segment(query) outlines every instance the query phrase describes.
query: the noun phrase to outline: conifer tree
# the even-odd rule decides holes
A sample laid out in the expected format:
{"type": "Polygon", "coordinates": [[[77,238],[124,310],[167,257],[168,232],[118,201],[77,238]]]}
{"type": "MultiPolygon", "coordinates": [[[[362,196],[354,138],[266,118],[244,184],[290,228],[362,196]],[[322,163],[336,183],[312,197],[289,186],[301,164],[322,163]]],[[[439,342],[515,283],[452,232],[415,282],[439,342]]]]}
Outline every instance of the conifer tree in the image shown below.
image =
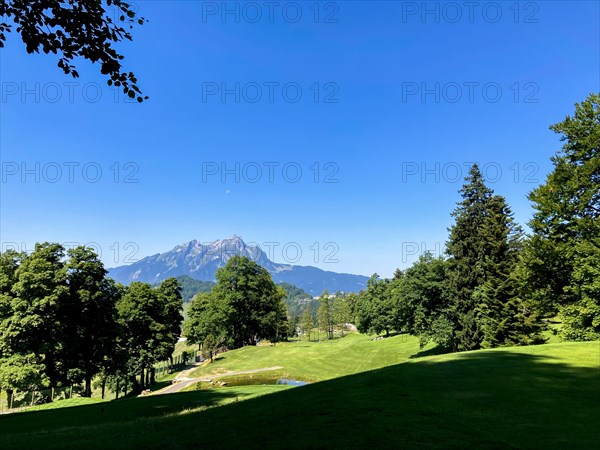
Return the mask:
{"type": "Polygon", "coordinates": [[[600,249],[600,94],[591,94],[584,102],[575,105],[575,114],[550,128],[560,135],[564,144],[552,159],[555,168],[548,176],[545,183],[532,191],[529,196],[536,211],[529,224],[534,233],[527,254],[525,276],[527,292],[532,300],[542,305],[547,315],[553,315],[559,311],[564,324],[563,337],[572,340],[598,339],[600,335],[600,289],[598,285],[598,265],[600,249]]]}
{"type": "Polygon", "coordinates": [[[482,234],[487,218],[490,201],[494,192],[486,186],[482,175],[476,163],[471,168],[463,186],[460,191],[462,200],[452,214],[455,219],[455,223],[450,229],[450,234],[446,249],[449,256],[449,280],[453,298],[450,317],[454,327],[453,340],[452,345],[454,350],[470,350],[479,348],[483,337],[482,324],[478,316],[477,299],[474,295],[477,288],[483,285],[486,280],[486,240],[482,234]]]}

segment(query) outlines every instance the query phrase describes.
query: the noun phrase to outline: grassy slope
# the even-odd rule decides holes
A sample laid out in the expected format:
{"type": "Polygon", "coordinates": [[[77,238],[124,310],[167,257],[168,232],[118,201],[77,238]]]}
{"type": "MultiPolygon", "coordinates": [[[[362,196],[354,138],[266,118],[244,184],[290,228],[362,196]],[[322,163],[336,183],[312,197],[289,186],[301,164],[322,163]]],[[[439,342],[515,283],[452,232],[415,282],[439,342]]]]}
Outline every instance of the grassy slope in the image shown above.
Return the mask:
{"type": "Polygon", "coordinates": [[[594,448],[600,439],[600,342],[555,344],[427,357],[381,369],[292,389],[243,402],[206,410],[189,410],[190,406],[231,400],[230,394],[234,388],[114,402],[116,416],[135,407],[137,416],[170,412],[170,415],[127,421],[132,417],[118,417],[118,422],[105,424],[98,405],[0,417],[0,448],[59,448],[72,447],[101,448],[328,448],[403,447],[418,448],[461,447],[498,448],[594,448]],[[72,428],[58,429],[59,423],[72,428]]]}
{"type": "Polygon", "coordinates": [[[418,339],[412,336],[401,335],[374,342],[370,336],[354,333],[343,338],[319,343],[305,341],[282,343],[272,346],[247,347],[221,354],[215,362],[202,367],[193,372],[192,376],[199,377],[231,371],[251,370],[276,366],[282,366],[281,373],[290,378],[306,381],[320,381],[383,367],[402,362],[419,352],[418,339]]]}

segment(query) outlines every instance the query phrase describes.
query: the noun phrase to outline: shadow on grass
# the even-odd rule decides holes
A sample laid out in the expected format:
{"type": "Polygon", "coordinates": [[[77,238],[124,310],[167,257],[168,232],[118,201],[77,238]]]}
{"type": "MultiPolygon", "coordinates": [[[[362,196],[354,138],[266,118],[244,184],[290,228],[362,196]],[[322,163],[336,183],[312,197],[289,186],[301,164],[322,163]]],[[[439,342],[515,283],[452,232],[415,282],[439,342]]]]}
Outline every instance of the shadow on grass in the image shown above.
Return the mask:
{"type": "MultiPolygon", "coordinates": [[[[204,448],[370,448],[374,446],[384,448],[595,448],[600,440],[600,428],[596,425],[600,414],[600,342],[593,343],[527,347],[496,351],[482,351],[448,355],[451,359],[412,361],[372,371],[326,381],[204,411],[154,419],[106,424],[90,429],[51,430],[52,424],[39,413],[29,421],[11,422],[0,418],[0,436],[7,431],[24,433],[18,436],[0,437],[0,448],[70,447],[105,448],[115,441],[123,448],[195,448],[200,442],[204,448]],[[189,431],[202,428],[201,437],[189,431]]],[[[183,394],[131,400],[140,404],[135,408],[144,418],[149,416],[148,410],[159,411],[161,403],[183,394]]],[[[61,427],[89,424],[89,415],[98,415],[99,406],[70,414],[61,418],[61,427]]],[[[227,390],[201,391],[209,395],[206,399],[190,396],[189,402],[214,401],[227,390]]],[[[125,414],[115,411],[110,414],[125,414]]]]}
{"type": "Polygon", "coordinates": [[[410,359],[426,357],[427,356],[431,356],[444,354],[452,352],[448,349],[437,345],[434,347],[426,350],[422,350],[417,353],[414,354],[409,357],[410,359]]]}
{"type": "Polygon", "coordinates": [[[600,414],[600,342],[572,346],[573,352],[565,355],[566,346],[546,347],[560,350],[555,354],[540,347],[461,353],[452,359],[443,361],[429,360],[409,362],[377,370],[344,377],[196,414],[179,422],[172,418],[165,419],[164,426],[173,430],[202,423],[207,431],[203,436],[203,442],[207,447],[234,448],[250,443],[247,448],[280,447],[293,440],[295,448],[320,448],[333,447],[366,448],[374,446],[395,448],[402,447],[568,448],[594,448],[600,440],[600,428],[596,425],[600,414]],[[235,423],[236,433],[224,433],[222,423],[235,423]],[[305,411],[288,421],[282,421],[291,411],[305,411]],[[265,423],[271,424],[268,434],[261,431],[265,423]]]}
{"type": "MultiPolygon", "coordinates": [[[[108,423],[133,421],[138,419],[165,415],[203,406],[208,407],[213,406],[236,395],[224,390],[206,390],[164,395],[157,395],[144,397],[124,398],[113,401],[102,402],[92,405],[77,406],[44,411],[34,411],[0,416],[0,436],[10,433],[24,433],[31,431],[32,427],[38,430],[65,427],[83,427],[108,423]]],[[[5,448],[1,443],[0,448],[5,448]]]]}

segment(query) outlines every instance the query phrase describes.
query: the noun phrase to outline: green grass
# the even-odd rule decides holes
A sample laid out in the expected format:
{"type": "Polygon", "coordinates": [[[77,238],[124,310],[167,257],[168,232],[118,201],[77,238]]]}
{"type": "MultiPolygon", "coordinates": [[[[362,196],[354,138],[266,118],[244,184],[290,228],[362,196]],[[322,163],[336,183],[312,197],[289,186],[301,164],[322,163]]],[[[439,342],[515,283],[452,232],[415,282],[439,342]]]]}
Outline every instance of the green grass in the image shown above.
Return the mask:
{"type": "Polygon", "coordinates": [[[339,339],[319,342],[298,341],[286,343],[279,343],[275,346],[263,346],[247,347],[222,354],[212,363],[203,366],[193,372],[192,377],[201,377],[235,371],[251,370],[279,366],[283,367],[278,373],[294,379],[311,382],[320,381],[383,367],[401,362],[419,353],[418,339],[408,335],[399,335],[374,342],[368,335],[353,333],[339,339]]]}
{"type": "MultiPolygon", "coordinates": [[[[533,448],[595,448],[600,440],[600,342],[552,344],[423,357],[388,367],[291,389],[280,386],[244,386],[117,401],[96,405],[0,417],[0,448],[167,448],[171,449],[204,448],[533,448]],[[234,392],[273,393],[261,397],[216,408],[205,407],[234,401],[234,392]]],[[[386,360],[381,353],[374,361],[386,360]]],[[[398,352],[403,352],[401,343],[397,343],[398,352]]]]}
{"type": "MultiPolygon", "coordinates": [[[[52,404],[42,405],[35,411],[18,413],[0,416],[0,436],[10,433],[28,433],[33,430],[51,430],[63,427],[87,427],[131,421],[135,422],[145,418],[158,416],[162,417],[174,413],[181,413],[189,409],[201,409],[249,399],[258,396],[289,389],[288,386],[272,385],[270,386],[247,386],[232,388],[223,388],[211,391],[197,391],[180,394],[162,395],[129,398],[113,401],[103,401],[99,399],[83,399],[79,398],[61,401],[62,404],[69,403],[74,407],[53,409],[52,404]]],[[[2,439],[0,438],[0,448],[5,448],[2,439]]]]}

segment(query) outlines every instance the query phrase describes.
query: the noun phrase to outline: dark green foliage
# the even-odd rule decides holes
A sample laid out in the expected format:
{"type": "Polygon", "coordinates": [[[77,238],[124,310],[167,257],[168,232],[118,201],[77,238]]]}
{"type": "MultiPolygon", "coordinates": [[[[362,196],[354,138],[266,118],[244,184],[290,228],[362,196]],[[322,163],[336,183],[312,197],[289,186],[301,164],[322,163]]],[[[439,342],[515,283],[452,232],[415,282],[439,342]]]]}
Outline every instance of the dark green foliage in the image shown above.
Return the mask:
{"type": "Polygon", "coordinates": [[[181,287],[181,294],[182,298],[185,303],[191,302],[194,296],[199,293],[207,292],[211,291],[215,284],[214,282],[210,281],[203,281],[197,280],[186,275],[175,277],[175,278],[179,283],[181,287]]]}
{"type": "Polygon", "coordinates": [[[173,352],[178,339],[181,320],[182,301],[178,283],[173,277],[162,282],[156,289],[147,283],[135,282],[127,287],[117,306],[123,334],[124,347],[128,350],[128,358],[126,371],[131,377],[137,389],[142,389],[151,381],[155,364],[169,357],[173,352]],[[135,379],[135,374],[140,374],[139,385],[135,379]]]}
{"type": "Polygon", "coordinates": [[[456,221],[450,230],[450,237],[447,245],[449,282],[451,301],[448,318],[452,322],[454,330],[452,344],[453,350],[471,350],[483,347],[491,347],[529,343],[538,339],[538,316],[533,303],[521,300],[518,295],[518,280],[515,275],[517,264],[522,247],[522,233],[520,227],[514,223],[512,213],[503,197],[496,195],[485,184],[478,166],[473,165],[461,190],[462,200],[452,214],[456,221]]]}
{"type": "Polygon", "coordinates": [[[113,280],[105,277],[107,273],[98,257],[90,248],[78,247],[68,251],[69,260],[66,265],[67,273],[67,282],[69,291],[67,300],[61,310],[61,320],[65,325],[64,331],[65,335],[63,339],[66,347],[68,361],[65,363],[72,368],[68,379],[73,382],[85,381],[85,390],[84,395],[91,396],[91,386],[92,378],[104,367],[104,363],[114,355],[118,333],[118,329],[116,321],[116,303],[119,297],[120,293],[113,280]]]}
{"type": "Polygon", "coordinates": [[[211,293],[201,293],[195,296],[188,311],[188,318],[184,323],[184,333],[190,343],[202,345],[209,335],[221,345],[225,340],[225,334],[227,323],[227,312],[224,304],[217,301],[215,296],[211,293]]]}
{"type": "Polygon", "coordinates": [[[465,185],[460,190],[462,200],[452,214],[455,219],[455,224],[451,227],[447,250],[449,256],[449,284],[452,294],[452,310],[451,319],[454,325],[453,349],[458,350],[471,350],[479,347],[483,337],[482,325],[477,314],[477,303],[474,295],[475,289],[486,281],[486,243],[481,233],[484,227],[490,200],[494,194],[485,184],[477,164],[470,169],[465,185]]]}
{"type": "Polygon", "coordinates": [[[193,301],[188,313],[189,318],[183,326],[190,342],[200,344],[210,335],[217,340],[221,338],[228,347],[237,348],[247,345],[255,345],[259,339],[267,339],[275,342],[286,338],[288,330],[287,315],[283,299],[286,294],[284,290],[274,284],[269,273],[263,268],[246,257],[233,256],[226,265],[216,272],[217,284],[209,294],[200,294],[193,301]]]}
{"type": "Polygon", "coordinates": [[[65,345],[65,328],[68,324],[63,322],[64,305],[68,300],[67,272],[64,261],[64,248],[58,244],[37,244],[32,254],[24,258],[15,273],[16,279],[12,287],[11,316],[3,321],[2,332],[3,348],[15,354],[28,355],[33,354],[37,358],[36,363],[45,365],[45,372],[52,385],[67,381],[67,368],[65,364],[67,356],[65,345]]]}
{"type": "Polygon", "coordinates": [[[378,274],[372,275],[367,284],[367,288],[361,295],[356,307],[356,322],[357,329],[361,332],[372,334],[379,334],[384,332],[386,336],[393,330],[399,331],[402,326],[398,301],[391,294],[392,281],[385,279],[380,279],[378,274]]]}
{"type": "Polygon", "coordinates": [[[423,347],[431,340],[444,347],[448,347],[452,340],[453,325],[448,318],[449,314],[450,301],[447,276],[448,264],[442,257],[434,258],[431,253],[426,252],[408,269],[404,273],[402,277],[397,279],[392,288],[392,296],[398,305],[399,319],[403,328],[419,338],[421,347],[423,347]]]}
{"type": "Polygon", "coordinates": [[[161,335],[160,352],[160,359],[165,360],[171,357],[177,342],[181,334],[181,324],[183,320],[182,310],[183,308],[183,301],[181,291],[181,286],[176,278],[168,278],[160,283],[156,290],[159,297],[162,310],[160,320],[163,326],[161,335]]]}
{"type": "Polygon", "coordinates": [[[106,370],[111,360],[115,359],[118,328],[116,324],[115,307],[120,291],[113,281],[106,277],[106,271],[95,253],[90,248],[78,247],[68,251],[66,256],[61,244],[36,244],[34,251],[28,256],[10,251],[0,255],[0,363],[4,368],[4,389],[28,389],[49,384],[53,386],[85,382],[84,395],[91,395],[91,380],[98,373],[106,370]],[[31,384],[24,387],[24,380],[31,384]]]}
{"type": "MultiPolygon", "coordinates": [[[[72,60],[79,57],[100,65],[101,73],[109,77],[108,84],[121,88],[126,95],[141,102],[149,97],[143,97],[134,74],[122,71],[121,61],[125,58],[115,49],[115,44],[127,40],[132,41],[132,36],[129,31],[136,24],[142,25],[146,19],[137,16],[132,5],[122,0],[89,1],[29,0],[25,2],[18,0],[0,0],[0,15],[3,20],[10,20],[17,25],[16,30],[25,44],[27,53],[51,53],[59,55],[58,67],[66,74],[70,74],[75,78],[80,77],[72,60]]],[[[6,22],[0,22],[0,48],[4,46],[7,33],[12,31],[13,25],[6,22]]]]}
{"type": "Polygon", "coordinates": [[[600,95],[592,94],[583,102],[576,105],[575,114],[552,126],[552,130],[559,134],[564,143],[562,148],[552,159],[555,168],[548,176],[545,183],[532,191],[529,197],[536,211],[530,225],[534,233],[528,250],[525,268],[523,275],[527,282],[528,293],[532,299],[540,302],[549,314],[559,311],[564,322],[563,337],[570,340],[598,339],[600,335],[600,291],[598,287],[598,273],[600,228],[600,95]]]}

